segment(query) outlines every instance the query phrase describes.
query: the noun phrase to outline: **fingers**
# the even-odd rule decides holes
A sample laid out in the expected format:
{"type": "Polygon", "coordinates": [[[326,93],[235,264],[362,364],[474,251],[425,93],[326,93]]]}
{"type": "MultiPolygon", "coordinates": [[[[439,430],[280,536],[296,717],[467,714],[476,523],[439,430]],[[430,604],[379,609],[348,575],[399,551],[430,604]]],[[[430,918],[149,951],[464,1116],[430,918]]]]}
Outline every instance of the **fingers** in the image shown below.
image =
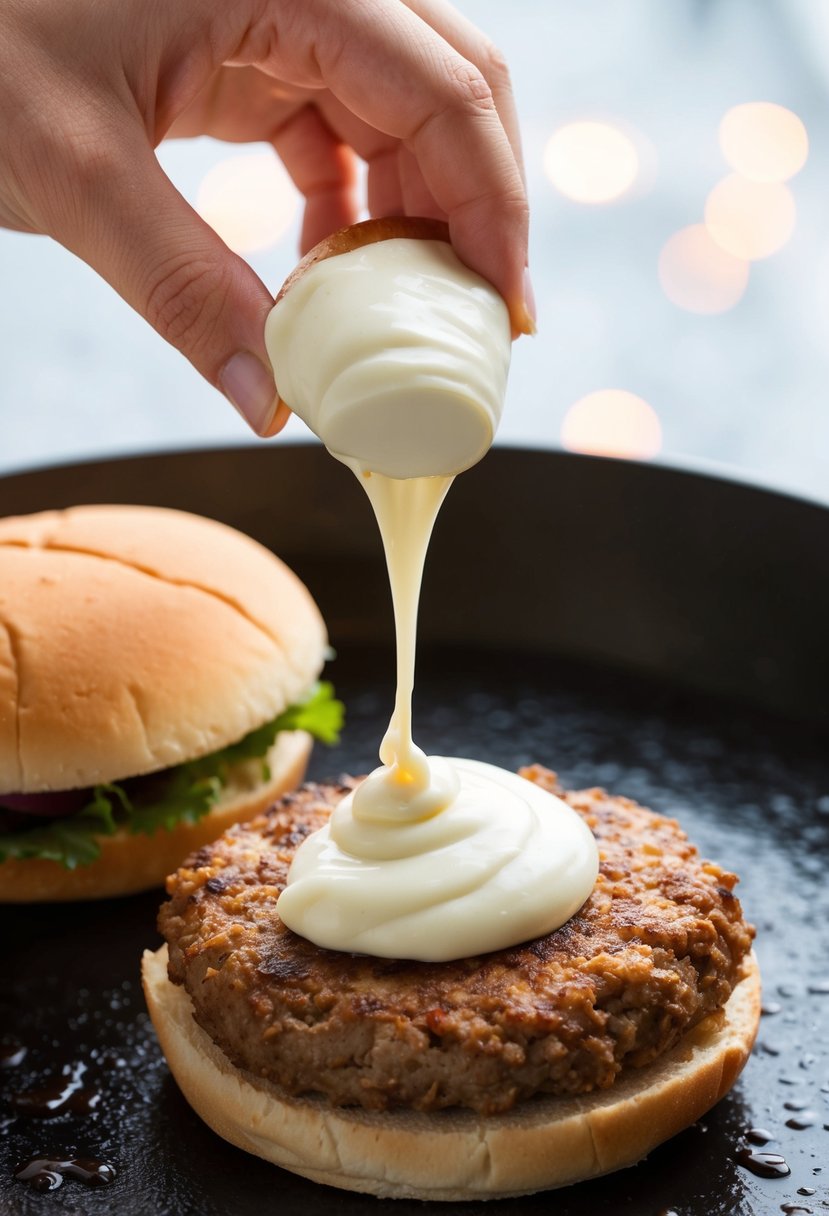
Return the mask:
{"type": "Polygon", "coordinates": [[[333,96],[327,93],[320,98],[317,104],[329,128],[337,131],[367,164],[367,204],[370,216],[417,215],[446,220],[447,215],[435,200],[424,179],[416,158],[398,139],[380,132],[358,118],[333,96]]]}
{"type": "MultiPolygon", "coordinates": [[[[401,174],[401,145],[399,140],[380,131],[356,116],[329,92],[325,92],[318,99],[316,104],[328,127],[349,145],[367,165],[367,205],[370,215],[382,217],[403,214],[417,214],[408,207],[401,174]]],[[[433,214],[436,204],[430,199],[430,208],[425,214],[433,214]]],[[[444,219],[445,215],[441,212],[438,217],[444,219]]]]}
{"type": "Polygon", "coordinates": [[[333,132],[311,101],[315,94],[299,90],[296,98],[288,98],[273,79],[255,67],[221,68],[171,125],[167,133],[172,138],[205,134],[232,142],[266,140],[271,143],[306,201],[301,243],[303,253],[332,231],[356,221],[358,212],[355,196],[356,166],[354,153],[344,140],[333,132]]]}
{"type": "MultiPolygon", "coordinates": [[[[517,119],[508,73],[500,54],[476,27],[441,0],[338,0],[301,0],[280,7],[272,0],[260,16],[241,60],[258,67],[224,69],[217,87],[196,102],[203,128],[223,138],[269,137],[308,200],[302,237],[304,251],[333,229],[355,220],[353,163],[346,148],[353,148],[368,164],[368,205],[371,214],[417,213],[449,219],[454,244],[463,259],[496,285],[508,301],[515,332],[533,330],[525,285],[528,213],[517,119]],[[284,32],[279,40],[271,36],[276,27],[284,32]]],[[[172,133],[185,131],[179,120],[172,133]]]]}
{"type": "MultiPolygon", "coordinates": [[[[339,101],[368,126],[402,141],[414,155],[428,193],[449,221],[453,242],[461,258],[500,289],[507,302],[516,331],[530,332],[533,326],[525,298],[528,209],[519,160],[498,111],[492,89],[482,71],[464,57],[421,18],[396,0],[378,0],[368,8],[358,0],[344,0],[334,9],[327,9],[328,25],[316,30],[314,46],[321,79],[339,101]]],[[[307,19],[320,21],[315,4],[303,6],[307,19]]],[[[499,84],[503,103],[506,85],[499,84]]]]}
{"type": "Polygon", "coordinates": [[[373,217],[383,217],[407,214],[407,209],[399,162],[400,145],[395,141],[390,141],[368,158],[367,201],[369,214],[373,217]]]}
{"type": "Polygon", "coordinates": [[[438,108],[429,113],[407,142],[416,157],[425,182],[448,217],[453,244],[461,259],[499,288],[509,307],[514,329],[518,332],[532,332],[534,328],[525,293],[525,270],[527,262],[528,206],[517,164],[499,137],[503,130],[493,111],[481,106],[478,79],[464,74],[461,78],[461,91],[469,91],[467,116],[470,135],[467,147],[457,143],[458,121],[454,106],[438,108]]]}
{"type": "Polygon", "coordinates": [[[264,322],[273,298],[252,270],[226,246],[189,206],[162,172],[141,131],[125,123],[124,129],[96,139],[96,154],[82,172],[76,164],[67,188],[74,193],[72,205],[55,214],[48,230],[101,274],[169,342],[228,397],[251,428],[260,435],[275,433],[285,421],[285,411],[278,412],[274,382],[263,341],[264,322]]]}
{"type": "Polygon", "coordinates": [[[446,216],[442,209],[435,200],[425,181],[419,164],[413,153],[401,145],[398,152],[398,172],[405,204],[405,214],[416,215],[445,220],[446,216]]]}
{"type": "Polygon", "coordinates": [[[271,141],[297,187],[305,197],[306,201],[301,240],[301,252],[306,252],[331,232],[355,222],[358,216],[355,192],[357,176],[355,155],[351,148],[335,135],[314,106],[306,105],[291,116],[271,135],[271,141]]]}
{"type": "Polygon", "coordinates": [[[457,51],[481,71],[490,87],[495,105],[523,178],[524,170],[519,121],[507,63],[499,49],[470,21],[444,0],[404,0],[407,6],[436,31],[457,51]]]}

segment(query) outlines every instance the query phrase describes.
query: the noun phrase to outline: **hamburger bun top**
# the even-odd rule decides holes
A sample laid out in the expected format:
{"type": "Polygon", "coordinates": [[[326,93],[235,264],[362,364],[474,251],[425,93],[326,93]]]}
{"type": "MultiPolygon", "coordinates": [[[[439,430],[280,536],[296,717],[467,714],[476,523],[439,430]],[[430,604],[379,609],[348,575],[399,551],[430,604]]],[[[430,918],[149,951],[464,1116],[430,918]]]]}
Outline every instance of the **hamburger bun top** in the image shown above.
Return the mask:
{"type": "Polygon", "coordinates": [[[307,690],[322,668],[326,643],[325,625],[306,587],[278,558],[253,540],[218,522],[178,511],[149,507],[100,505],[0,519],[0,793],[72,789],[144,774],[202,756],[236,741],[280,713],[307,690]]]}

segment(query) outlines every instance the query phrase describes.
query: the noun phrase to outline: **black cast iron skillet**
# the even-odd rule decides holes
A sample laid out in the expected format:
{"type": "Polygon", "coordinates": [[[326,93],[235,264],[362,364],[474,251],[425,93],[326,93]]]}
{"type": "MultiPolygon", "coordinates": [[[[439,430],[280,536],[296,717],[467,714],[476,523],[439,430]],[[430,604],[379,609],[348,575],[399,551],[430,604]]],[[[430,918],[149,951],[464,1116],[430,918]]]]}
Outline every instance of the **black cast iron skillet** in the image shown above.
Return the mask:
{"type": "MultiPolygon", "coordinates": [[[[703,1216],[829,1209],[829,781],[828,742],[829,510],[743,485],[663,468],[550,453],[499,449],[454,485],[439,521],[426,571],[415,717],[417,737],[427,750],[486,758],[509,767],[536,760],[556,769],[569,787],[599,784],[678,817],[701,850],[740,873],[743,903],[756,925],[766,1004],[758,1045],[737,1088],[714,1111],[631,1170],[562,1191],[500,1202],[488,1212],[703,1216]],[[763,1151],[784,1157],[791,1174],[761,1179],[738,1160],[752,1129],[771,1135],[763,1151]]],[[[0,1026],[7,1047],[0,1053],[0,1213],[118,1213],[124,1216],[257,1216],[265,1211],[360,1214],[391,1208],[389,1204],[316,1186],[246,1156],[215,1137],[190,1111],[168,1074],[148,1024],[137,978],[140,951],[159,942],[153,924],[159,892],[103,904],[0,910],[0,1026]],[[74,1181],[41,1195],[11,1178],[17,1162],[44,1151],[106,1160],[117,1170],[116,1182],[96,1190],[74,1181]],[[81,1063],[88,1110],[42,1120],[18,1113],[13,1096],[51,1082],[81,1063]]],[[[155,503],[223,518],[277,550],[308,583],[326,615],[338,657],[330,672],[349,708],[348,728],[338,749],[314,752],[313,777],[371,768],[390,708],[393,681],[389,598],[378,537],[368,505],[351,475],[315,446],[167,454],[43,470],[0,479],[0,515],[95,501],[155,503]]],[[[395,1214],[422,1212],[423,1204],[397,1200],[395,1214]]],[[[442,1211],[481,1212],[477,1202],[442,1211]]]]}

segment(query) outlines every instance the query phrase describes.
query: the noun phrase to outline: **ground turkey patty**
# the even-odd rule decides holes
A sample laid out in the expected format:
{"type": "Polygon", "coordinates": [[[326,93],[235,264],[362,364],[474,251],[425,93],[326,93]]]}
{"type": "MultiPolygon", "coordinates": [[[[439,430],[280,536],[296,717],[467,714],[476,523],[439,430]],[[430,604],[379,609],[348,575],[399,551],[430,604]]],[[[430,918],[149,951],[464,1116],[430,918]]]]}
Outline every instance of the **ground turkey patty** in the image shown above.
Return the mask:
{"type": "Polygon", "coordinates": [[[622,1068],[644,1066],[676,1043],[685,1031],[727,1002],[754,936],[732,891],[737,877],[702,859],[675,822],[598,789],[575,793],[562,792],[553,773],[535,766],[522,774],[561,797],[583,817],[598,840],[601,862],[597,886],[578,914],[556,932],[521,946],[451,963],[420,963],[379,959],[320,949],[284,927],[274,910],[293,855],[303,838],[321,826],[351,784],[306,786],[248,824],[238,826],[192,856],[167,882],[171,900],[161,908],[160,927],[169,944],[169,976],[191,996],[197,1021],[236,1065],[275,1082],[291,1095],[325,1095],[334,1104],[380,1109],[405,1106],[427,1111],[457,1105],[491,1115],[537,1093],[571,1095],[609,1086],[622,1068]]]}

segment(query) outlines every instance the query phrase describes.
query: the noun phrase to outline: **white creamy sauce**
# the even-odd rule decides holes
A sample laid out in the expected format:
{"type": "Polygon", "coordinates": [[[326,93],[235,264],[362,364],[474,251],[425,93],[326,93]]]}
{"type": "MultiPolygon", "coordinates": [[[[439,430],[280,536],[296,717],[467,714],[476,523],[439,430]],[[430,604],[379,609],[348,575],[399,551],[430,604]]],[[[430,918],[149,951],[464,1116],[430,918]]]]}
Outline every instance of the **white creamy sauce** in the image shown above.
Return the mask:
{"type": "Polygon", "coordinates": [[[515,774],[476,761],[426,756],[413,742],[412,720],[417,610],[425,555],[435,518],[455,474],[475,463],[490,446],[501,413],[510,349],[510,329],[505,305],[493,288],[462,265],[447,243],[391,239],[316,263],[294,284],[268,317],[266,338],[281,397],[313,428],[331,452],[353,469],[370,498],[381,531],[391,583],[397,639],[397,688],[393,715],[379,752],[382,765],[336,808],[328,825],[299,846],[277,907],[286,926],[322,947],[387,957],[443,961],[504,948],[555,930],[574,914],[592,891],[598,871],[597,845],[582,819],[559,799],[515,774]]]}
{"type": "Polygon", "coordinates": [[[362,787],[336,807],[329,824],[302,844],[291,867],[290,884],[279,899],[279,913],[284,922],[320,946],[384,957],[444,961],[504,948],[549,933],[580,909],[596,878],[596,846],[588,827],[567,805],[521,777],[484,763],[464,759],[430,760],[431,765],[448,767],[460,790],[447,808],[425,819],[399,821],[366,819],[357,806],[362,787]]]}
{"type": "Polygon", "coordinates": [[[491,445],[501,415],[511,352],[510,320],[504,300],[487,282],[462,264],[446,241],[392,239],[371,244],[324,260],[307,269],[272,310],[266,322],[265,338],[281,398],[308,424],[334,456],[391,477],[452,476],[479,461],[491,445]]]}

